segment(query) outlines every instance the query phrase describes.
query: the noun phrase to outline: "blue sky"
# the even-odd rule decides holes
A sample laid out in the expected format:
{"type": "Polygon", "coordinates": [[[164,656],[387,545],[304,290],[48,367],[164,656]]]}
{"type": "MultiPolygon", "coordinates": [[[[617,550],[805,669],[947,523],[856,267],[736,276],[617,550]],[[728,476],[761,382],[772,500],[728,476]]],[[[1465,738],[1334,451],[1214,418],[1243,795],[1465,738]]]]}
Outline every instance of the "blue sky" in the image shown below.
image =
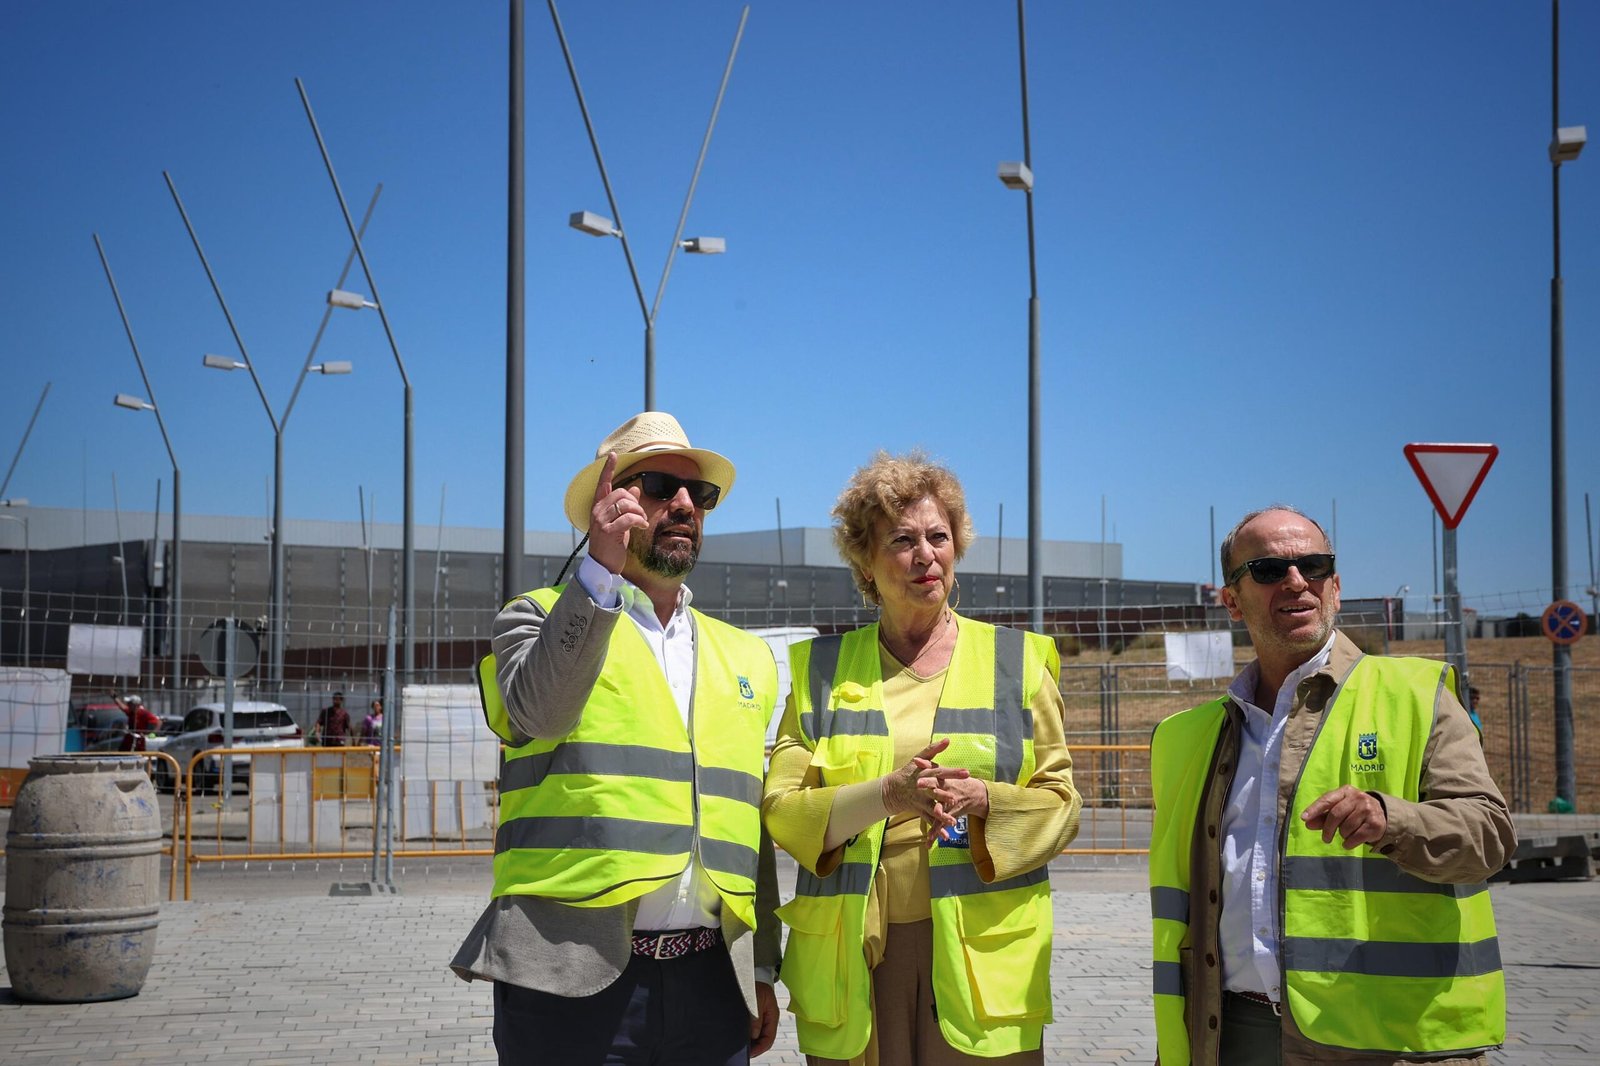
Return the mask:
{"type": "MultiPolygon", "coordinates": [[[[1462,590],[1482,610],[1537,609],[1549,598],[1550,11],[1543,3],[1036,3],[1027,10],[1043,353],[1044,534],[1098,540],[1103,496],[1131,578],[1209,580],[1211,506],[1221,532],[1244,509],[1284,499],[1336,523],[1346,595],[1432,592],[1430,509],[1400,450],[1407,441],[1489,441],[1502,453],[1461,529],[1462,590]]],[[[144,391],[90,236],[103,240],[183,466],[186,513],[264,514],[272,431],[247,376],[202,369],[202,353],[239,354],[161,176],[170,170],[276,412],[285,406],[349,242],[292,80],[303,78],[354,212],[384,183],[366,250],[416,392],[417,521],[431,526],[444,484],[448,523],[496,527],[502,522],[507,8],[501,2],[50,3],[0,4],[0,263],[0,459],[8,462],[45,381],[54,387],[7,493],[45,506],[109,508],[115,473],[123,507],[147,509],[171,473],[153,418],[112,407],[113,393],[144,391]]],[[[771,528],[781,498],[785,525],[823,525],[839,486],[876,448],[926,447],[963,477],[980,533],[1025,530],[1027,281],[1024,199],[995,180],[997,161],[1022,157],[1015,9],[1010,3],[754,3],[686,233],[725,236],[726,256],[677,258],[657,323],[657,402],[740,468],[712,531],[771,528]]],[[[561,530],[560,493],[602,435],[642,405],[642,322],[619,244],[568,229],[570,211],[608,209],[546,6],[527,3],[527,528],[561,530]]],[[[653,296],[742,5],[568,0],[561,12],[646,289],[653,296]]],[[[337,315],[318,356],[356,362],[352,377],[308,378],[285,433],[289,517],[355,520],[360,485],[386,522],[401,517],[401,385],[375,314],[337,315]]],[[[1582,493],[1600,494],[1593,418],[1600,409],[1600,148],[1562,171],[1572,591],[1588,585],[1582,493]]],[[[1563,6],[1562,122],[1600,132],[1600,3],[1563,6]]]]}

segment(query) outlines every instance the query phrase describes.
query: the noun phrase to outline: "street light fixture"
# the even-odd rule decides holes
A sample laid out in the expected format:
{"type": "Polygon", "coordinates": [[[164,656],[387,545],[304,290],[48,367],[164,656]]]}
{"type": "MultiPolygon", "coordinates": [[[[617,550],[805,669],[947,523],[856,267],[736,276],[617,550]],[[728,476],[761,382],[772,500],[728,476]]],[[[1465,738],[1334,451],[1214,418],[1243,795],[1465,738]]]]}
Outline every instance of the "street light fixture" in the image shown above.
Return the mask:
{"type": "Polygon", "coordinates": [[[1033,189],[1033,173],[1027,163],[1018,161],[1000,162],[998,169],[998,178],[1007,188],[1031,193],[1033,189]]]}
{"type": "Polygon", "coordinates": [[[569,218],[569,227],[594,236],[607,237],[622,237],[622,232],[609,219],[588,211],[578,211],[571,214],[569,218]]]}
{"type": "Polygon", "coordinates": [[[1586,143],[1586,126],[1581,126],[1558,128],[1549,148],[1550,161],[1557,166],[1577,159],[1586,143]]]}
{"type": "Polygon", "coordinates": [[[0,507],[28,507],[30,502],[28,498],[17,498],[0,499],[0,507]]]}
{"type": "Polygon", "coordinates": [[[653,303],[647,306],[643,289],[570,50],[554,0],[547,1],[612,214],[616,221],[587,211],[574,212],[569,217],[569,227],[596,236],[612,236],[620,239],[626,263],[645,325],[644,410],[655,410],[655,323],[676,253],[681,250],[696,254],[718,254],[725,251],[725,239],[713,237],[683,238],[683,230],[739,47],[749,10],[748,4],[743,9],[668,253],[653,303]]]}
{"type": "Polygon", "coordinates": [[[244,369],[249,369],[247,364],[224,356],[207,354],[203,356],[203,365],[207,368],[229,371],[244,369]]]}
{"type": "Polygon", "coordinates": [[[338,289],[333,289],[327,295],[327,303],[332,307],[356,310],[369,309],[376,309],[378,305],[360,294],[338,289]]]}

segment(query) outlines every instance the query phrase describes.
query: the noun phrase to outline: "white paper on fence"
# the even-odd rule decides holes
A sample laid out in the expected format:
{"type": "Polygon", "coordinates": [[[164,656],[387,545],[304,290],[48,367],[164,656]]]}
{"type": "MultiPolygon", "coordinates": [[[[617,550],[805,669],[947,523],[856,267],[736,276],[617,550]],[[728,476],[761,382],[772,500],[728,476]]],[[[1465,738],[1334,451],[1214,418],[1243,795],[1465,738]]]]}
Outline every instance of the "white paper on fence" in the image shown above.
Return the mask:
{"type": "Polygon", "coordinates": [[[401,778],[407,781],[448,781],[487,782],[496,780],[498,771],[499,739],[487,727],[476,685],[409,685],[403,689],[401,778]]]}
{"type": "Polygon", "coordinates": [[[143,631],[139,627],[109,626],[73,623],[69,625],[67,668],[69,673],[77,675],[101,675],[132,677],[141,674],[143,631]]]}
{"type": "Polygon", "coordinates": [[[408,780],[400,782],[404,802],[396,835],[408,840],[424,839],[457,840],[467,831],[490,826],[494,820],[489,790],[482,781],[446,781],[408,780]]]}
{"type": "Polygon", "coordinates": [[[311,779],[310,760],[306,758],[252,760],[250,802],[253,818],[253,840],[262,843],[308,843],[311,839],[311,779]]]}
{"type": "Polygon", "coordinates": [[[31,758],[39,755],[60,754],[64,749],[70,690],[70,676],[60,669],[16,667],[0,669],[0,744],[0,768],[27,769],[31,758]]]}
{"type": "Polygon", "coordinates": [[[1231,633],[1226,631],[1166,633],[1164,638],[1168,680],[1193,680],[1219,678],[1230,678],[1235,674],[1231,633]]]}

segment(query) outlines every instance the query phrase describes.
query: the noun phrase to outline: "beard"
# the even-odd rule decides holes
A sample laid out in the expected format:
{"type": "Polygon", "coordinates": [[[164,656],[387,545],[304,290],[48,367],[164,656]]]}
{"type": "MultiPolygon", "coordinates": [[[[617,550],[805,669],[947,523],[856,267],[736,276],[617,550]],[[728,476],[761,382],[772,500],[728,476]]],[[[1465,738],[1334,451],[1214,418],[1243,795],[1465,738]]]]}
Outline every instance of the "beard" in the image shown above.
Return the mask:
{"type": "Polygon", "coordinates": [[[696,565],[701,544],[701,537],[691,512],[667,515],[648,539],[636,532],[629,539],[628,552],[649,572],[665,578],[679,578],[687,575],[696,565]],[[662,546],[667,531],[688,532],[689,542],[687,546],[662,546]]]}

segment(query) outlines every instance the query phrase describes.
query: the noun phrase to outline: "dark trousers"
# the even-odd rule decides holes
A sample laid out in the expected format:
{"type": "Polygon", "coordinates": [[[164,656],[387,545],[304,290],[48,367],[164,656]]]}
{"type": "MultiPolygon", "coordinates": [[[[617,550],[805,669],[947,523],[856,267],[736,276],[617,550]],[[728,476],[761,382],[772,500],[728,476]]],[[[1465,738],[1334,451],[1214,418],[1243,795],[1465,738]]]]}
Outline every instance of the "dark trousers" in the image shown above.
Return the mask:
{"type": "Polygon", "coordinates": [[[1222,1007],[1220,1062],[1226,1066],[1277,1066],[1281,1061],[1282,1022],[1272,1007],[1225,992],[1222,1007]]]}
{"type": "Polygon", "coordinates": [[[635,955],[614,984],[589,997],[563,997],[496,981],[494,1038],[501,1066],[748,1066],[751,1020],[726,950],[714,948],[674,959],[658,960],[635,955]]]}

